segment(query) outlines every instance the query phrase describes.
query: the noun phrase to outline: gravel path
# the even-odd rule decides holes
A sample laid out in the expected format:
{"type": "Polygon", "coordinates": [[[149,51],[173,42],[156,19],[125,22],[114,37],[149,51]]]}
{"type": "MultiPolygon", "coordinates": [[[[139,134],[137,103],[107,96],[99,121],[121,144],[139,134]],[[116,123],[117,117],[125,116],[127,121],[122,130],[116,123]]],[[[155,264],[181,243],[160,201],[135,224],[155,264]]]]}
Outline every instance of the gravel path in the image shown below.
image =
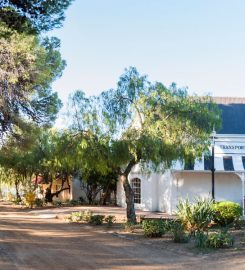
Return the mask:
{"type": "Polygon", "coordinates": [[[9,206],[1,204],[0,207],[0,270],[30,270],[34,269],[39,270],[65,270],[88,269],[122,269],[126,270],[133,269],[191,269],[195,270],[202,269],[227,269],[240,270],[245,269],[245,254],[239,254],[221,257],[214,255],[198,255],[194,256],[189,253],[178,252],[174,250],[162,249],[156,246],[147,244],[147,241],[136,241],[125,238],[119,237],[115,234],[104,227],[95,227],[78,224],[68,224],[59,219],[50,219],[41,218],[37,215],[20,209],[14,209],[9,206]]]}

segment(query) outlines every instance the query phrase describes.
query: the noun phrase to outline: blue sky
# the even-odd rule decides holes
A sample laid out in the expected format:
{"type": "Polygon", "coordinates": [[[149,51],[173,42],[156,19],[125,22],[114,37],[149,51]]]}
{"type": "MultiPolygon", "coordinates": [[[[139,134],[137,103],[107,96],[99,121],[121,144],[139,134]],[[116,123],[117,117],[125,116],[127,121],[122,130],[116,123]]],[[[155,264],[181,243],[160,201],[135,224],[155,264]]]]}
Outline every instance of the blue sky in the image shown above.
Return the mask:
{"type": "Polygon", "coordinates": [[[176,82],[180,86],[188,86],[190,94],[194,92],[200,95],[210,93],[215,96],[245,96],[245,0],[88,0],[76,0],[66,13],[66,19],[63,27],[50,33],[60,38],[62,43],[61,48],[62,57],[67,61],[67,66],[62,77],[54,83],[53,88],[58,92],[64,103],[71,92],[77,89],[82,89],[88,94],[98,94],[104,90],[114,87],[119,77],[123,72],[124,68],[135,65],[141,73],[148,74],[151,81],[162,81],[167,87],[172,82],[176,82]]]}

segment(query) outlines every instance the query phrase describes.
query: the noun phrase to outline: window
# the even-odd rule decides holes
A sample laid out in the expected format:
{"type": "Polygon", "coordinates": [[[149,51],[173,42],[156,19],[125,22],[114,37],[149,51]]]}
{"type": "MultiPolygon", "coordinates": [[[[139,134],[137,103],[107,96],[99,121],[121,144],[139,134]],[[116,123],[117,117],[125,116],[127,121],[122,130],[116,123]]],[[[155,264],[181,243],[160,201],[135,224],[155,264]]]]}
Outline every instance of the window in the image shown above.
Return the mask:
{"type": "Polygon", "coordinates": [[[205,156],[204,157],[204,170],[211,170],[212,168],[212,156],[208,155],[207,155],[205,156]]]}
{"type": "Polygon", "coordinates": [[[233,163],[232,158],[231,156],[224,156],[223,158],[224,170],[227,171],[234,171],[233,163]]]}
{"type": "Polygon", "coordinates": [[[134,193],[134,203],[139,204],[141,203],[141,180],[139,178],[135,178],[131,180],[131,186],[134,193]]]}

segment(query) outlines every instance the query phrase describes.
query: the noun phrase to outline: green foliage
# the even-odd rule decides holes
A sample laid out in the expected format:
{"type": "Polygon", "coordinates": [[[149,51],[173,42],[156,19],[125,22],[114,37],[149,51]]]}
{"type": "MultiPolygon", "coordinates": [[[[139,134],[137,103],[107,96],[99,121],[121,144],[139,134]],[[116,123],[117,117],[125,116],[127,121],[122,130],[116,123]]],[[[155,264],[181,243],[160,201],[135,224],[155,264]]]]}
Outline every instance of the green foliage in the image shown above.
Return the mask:
{"type": "Polygon", "coordinates": [[[106,216],[105,219],[104,219],[108,226],[112,226],[113,224],[114,222],[115,224],[116,218],[116,217],[112,215],[108,215],[110,216],[106,216]]]}
{"type": "Polygon", "coordinates": [[[21,198],[14,198],[14,200],[12,200],[13,204],[18,205],[20,205],[22,202],[21,198]]]}
{"type": "Polygon", "coordinates": [[[213,233],[208,236],[207,245],[212,248],[225,248],[232,247],[234,244],[234,239],[232,235],[229,232],[225,231],[221,231],[218,233],[213,233]]]}
{"type": "Polygon", "coordinates": [[[53,203],[53,205],[57,207],[61,207],[62,206],[62,202],[59,200],[54,200],[53,203]]]}
{"type": "Polygon", "coordinates": [[[31,207],[29,208],[33,208],[33,207],[35,203],[36,198],[36,194],[32,191],[29,191],[25,193],[24,197],[26,206],[31,207]]]}
{"type": "Polygon", "coordinates": [[[132,222],[128,221],[127,222],[123,224],[123,227],[126,232],[131,232],[132,234],[137,227],[138,229],[138,225],[132,222]]]}
{"type": "MultiPolygon", "coordinates": [[[[116,88],[103,92],[101,96],[102,106],[101,113],[104,117],[101,126],[111,136],[111,152],[115,167],[119,167],[121,175],[128,176],[131,170],[137,163],[143,167],[152,170],[163,170],[170,167],[175,160],[192,159],[196,157],[200,157],[204,151],[208,148],[210,134],[214,126],[218,128],[220,126],[219,111],[217,106],[212,101],[210,97],[205,97],[189,96],[186,89],[178,89],[174,83],[168,90],[162,83],[150,83],[145,75],[140,75],[136,68],[132,67],[125,70],[124,74],[120,77],[116,88]]],[[[128,199],[128,213],[133,213],[133,199],[128,199]]],[[[127,216],[129,221],[135,222],[135,214],[127,216]]],[[[129,187],[126,191],[126,198],[133,195],[129,187]]],[[[125,186],[129,186],[128,179],[126,181],[125,186]]]]}
{"type": "Polygon", "coordinates": [[[76,206],[76,205],[80,205],[80,201],[76,200],[72,199],[74,200],[69,200],[69,205],[76,206]]]}
{"type": "Polygon", "coordinates": [[[242,215],[242,207],[237,203],[236,203],[229,201],[224,201],[220,202],[216,202],[214,205],[215,214],[214,221],[220,225],[221,226],[226,226],[233,223],[234,222],[239,220],[242,215]]]}
{"type": "Polygon", "coordinates": [[[87,209],[83,211],[82,216],[83,221],[90,222],[93,215],[93,212],[91,210],[87,209]]]}
{"type": "Polygon", "coordinates": [[[195,236],[195,246],[199,248],[207,248],[208,246],[208,235],[202,231],[200,231],[196,233],[195,236]]]}
{"type": "Polygon", "coordinates": [[[71,222],[81,222],[83,219],[83,214],[80,212],[72,212],[68,217],[67,219],[71,222]]]}
{"type": "Polygon", "coordinates": [[[38,198],[36,198],[34,202],[34,205],[37,207],[43,207],[44,203],[44,201],[42,199],[38,198]]]}
{"type": "Polygon", "coordinates": [[[53,38],[45,40],[42,44],[36,36],[17,33],[17,32],[7,28],[5,24],[0,23],[0,62],[2,63],[0,69],[0,88],[4,90],[0,94],[0,102],[1,100],[0,111],[2,116],[0,123],[0,135],[13,130],[13,128],[21,128],[23,124],[28,120],[32,120],[40,124],[47,125],[53,123],[57,113],[61,106],[61,102],[58,98],[57,93],[53,93],[51,89],[51,85],[54,80],[61,75],[63,69],[65,64],[62,60],[59,52],[57,40],[53,38]]]}
{"type": "Polygon", "coordinates": [[[0,3],[0,21],[4,22],[11,28],[21,32],[34,33],[38,33],[42,31],[47,31],[61,26],[63,21],[65,17],[64,12],[69,6],[72,2],[72,0],[59,0],[51,1],[35,0],[35,2],[32,0],[24,0],[26,1],[18,0],[2,0],[0,3]]]}
{"type": "Polygon", "coordinates": [[[142,223],[142,227],[144,231],[145,236],[150,237],[161,237],[165,232],[165,224],[163,220],[144,220],[142,223]]]}
{"type": "Polygon", "coordinates": [[[92,215],[90,219],[90,223],[94,225],[101,225],[102,224],[105,217],[104,215],[92,215]]]}
{"type": "Polygon", "coordinates": [[[173,239],[175,243],[185,243],[189,242],[190,238],[189,234],[186,233],[183,224],[182,224],[178,221],[173,221],[170,226],[170,231],[171,231],[173,235],[173,239]]]}
{"type": "Polygon", "coordinates": [[[180,201],[177,207],[177,215],[179,219],[185,228],[191,233],[198,231],[198,232],[207,230],[208,226],[213,219],[214,218],[213,201],[212,199],[207,198],[203,199],[199,197],[195,199],[194,203],[190,203],[188,199],[180,201]]]}

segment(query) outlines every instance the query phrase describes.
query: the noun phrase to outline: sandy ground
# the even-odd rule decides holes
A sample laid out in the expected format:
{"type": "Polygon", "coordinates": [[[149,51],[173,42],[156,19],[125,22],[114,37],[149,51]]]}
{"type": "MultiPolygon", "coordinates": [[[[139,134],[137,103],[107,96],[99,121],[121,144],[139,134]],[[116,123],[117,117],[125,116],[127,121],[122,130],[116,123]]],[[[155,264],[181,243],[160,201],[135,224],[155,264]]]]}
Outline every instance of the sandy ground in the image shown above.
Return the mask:
{"type": "Polygon", "coordinates": [[[176,249],[163,247],[154,244],[146,239],[142,240],[136,240],[126,237],[122,237],[111,229],[104,227],[99,227],[77,224],[69,224],[60,219],[51,218],[51,214],[57,212],[57,210],[41,210],[39,215],[38,210],[30,211],[14,208],[8,205],[0,204],[0,270],[8,270],[12,269],[29,270],[33,269],[40,270],[53,270],[98,269],[188,269],[194,270],[203,269],[225,269],[240,270],[245,269],[245,256],[244,252],[225,252],[225,256],[220,256],[220,253],[214,253],[206,255],[201,255],[176,249]]]}

